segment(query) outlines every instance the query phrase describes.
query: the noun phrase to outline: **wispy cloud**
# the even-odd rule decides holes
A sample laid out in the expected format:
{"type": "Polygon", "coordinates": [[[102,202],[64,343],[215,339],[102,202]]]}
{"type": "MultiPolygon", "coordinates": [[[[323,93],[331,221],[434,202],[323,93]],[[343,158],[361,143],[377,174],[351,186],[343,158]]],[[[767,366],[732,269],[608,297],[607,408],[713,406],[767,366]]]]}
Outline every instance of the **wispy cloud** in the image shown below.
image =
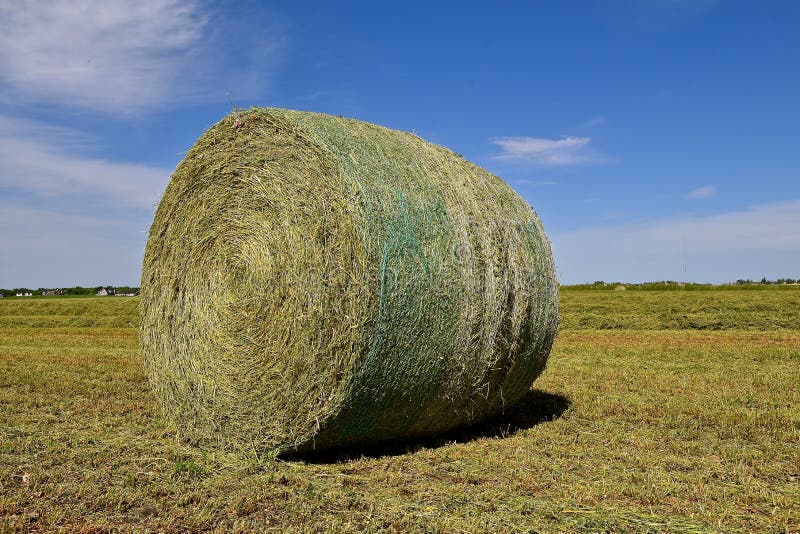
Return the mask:
{"type": "Polygon", "coordinates": [[[72,286],[77,284],[90,287],[102,284],[128,285],[138,283],[140,275],[139,271],[146,235],[146,221],[133,221],[116,218],[62,213],[30,207],[17,206],[0,200],[0,287],[57,287],[72,286]]]}
{"type": "Polygon", "coordinates": [[[592,138],[586,137],[567,137],[553,139],[530,137],[504,137],[492,139],[491,142],[499,146],[503,151],[496,155],[495,159],[512,162],[529,163],[544,165],[571,165],[595,161],[599,159],[589,147],[592,138]]]}
{"type": "Polygon", "coordinates": [[[686,198],[690,200],[694,200],[707,198],[713,196],[717,190],[716,186],[704,186],[693,190],[688,193],[686,198]]]}
{"type": "Polygon", "coordinates": [[[170,177],[170,170],[138,164],[109,161],[76,154],[76,146],[84,147],[90,145],[90,139],[79,132],[0,115],[0,187],[44,197],[57,197],[61,196],[84,197],[88,196],[112,201],[119,205],[137,208],[153,208],[170,177]]]}
{"type": "Polygon", "coordinates": [[[581,126],[585,128],[589,128],[593,127],[598,126],[605,123],[606,119],[601,116],[596,116],[591,118],[584,122],[581,126]]]}
{"type": "MultiPolygon", "coordinates": [[[[101,2],[86,0],[34,0],[23,2],[5,2],[0,5],[0,85],[8,101],[39,102],[120,114],[126,114],[164,104],[202,98],[213,90],[218,98],[223,98],[226,89],[243,85],[245,76],[227,70],[226,51],[218,38],[221,24],[196,0],[105,0],[101,2]]],[[[280,48],[281,42],[267,27],[259,30],[259,61],[265,64],[242,70],[264,73],[280,48]]],[[[251,47],[241,47],[236,53],[239,60],[251,47]]],[[[242,41],[240,28],[233,41],[242,41]]]]}
{"type": "Polygon", "coordinates": [[[558,182],[554,181],[537,181],[529,179],[517,179],[513,182],[520,185],[527,185],[536,187],[545,186],[551,186],[558,185],[558,182]]]}
{"type": "Polygon", "coordinates": [[[741,278],[796,276],[800,258],[800,200],[758,205],[744,210],[703,217],[665,219],[647,223],[590,228],[552,235],[558,269],[562,272],[562,281],[569,283],[599,280],[615,281],[686,280],[714,282],[732,281],[741,278]]]}

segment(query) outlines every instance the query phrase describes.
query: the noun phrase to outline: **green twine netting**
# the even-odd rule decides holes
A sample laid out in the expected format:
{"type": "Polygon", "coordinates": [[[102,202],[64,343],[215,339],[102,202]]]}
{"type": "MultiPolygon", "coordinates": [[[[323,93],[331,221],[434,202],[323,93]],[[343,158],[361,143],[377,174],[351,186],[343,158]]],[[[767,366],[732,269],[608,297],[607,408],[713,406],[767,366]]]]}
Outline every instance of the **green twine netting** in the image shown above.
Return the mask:
{"type": "Polygon", "coordinates": [[[557,286],[549,243],[532,208],[501,180],[448,150],[409,134],[350,119],[297,111],[256,108],[231,114],[206,132],[178,166],[156,212],[146,249],[142,278],[142,348],[151,384],[167,415],[187,439],[249,449],[310,450],[437,434],[493,415],[522,397],[543,369],[557,329],[557,286]]]}

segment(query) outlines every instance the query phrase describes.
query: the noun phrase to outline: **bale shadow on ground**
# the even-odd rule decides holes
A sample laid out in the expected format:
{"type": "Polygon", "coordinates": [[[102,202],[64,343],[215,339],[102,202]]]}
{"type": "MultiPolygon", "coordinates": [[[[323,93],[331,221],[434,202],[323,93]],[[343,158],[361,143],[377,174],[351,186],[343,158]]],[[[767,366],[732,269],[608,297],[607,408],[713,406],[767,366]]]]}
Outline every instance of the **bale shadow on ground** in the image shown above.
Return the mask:
{"type": "Polygon", "coordinates": [[[571,404],[570,400],[564,396],[533,389],[527,392],[525,396],[515,404],[506,408],[503,413],[473,425],[456,429],[434,437],[397,441],[346,449],[330,449],[308,453],[295,453],[280,455],[283,459],[317,464],[344,462],[364,457],[374,458],[412,453],[425,448],[435,448],[454,443],[467,443],[480,438],[504,438],[542,423],[553,421],[561,417],[571,404]]]}

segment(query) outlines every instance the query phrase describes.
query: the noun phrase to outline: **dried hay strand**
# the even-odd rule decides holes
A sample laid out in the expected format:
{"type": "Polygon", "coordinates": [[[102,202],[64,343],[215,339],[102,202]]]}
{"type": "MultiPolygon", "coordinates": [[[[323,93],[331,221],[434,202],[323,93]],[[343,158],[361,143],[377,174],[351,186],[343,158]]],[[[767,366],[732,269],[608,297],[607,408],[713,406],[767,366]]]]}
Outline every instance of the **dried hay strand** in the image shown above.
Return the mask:
{"type": "Polygon", "coordinates": [[[153,389],[166,414],[186,439],[251,450],[306,451],[433,435],[492,416],[522,397],[544,368],[558,326],[557,285],[549,242],[533,209],[503,181],[448,150],[406,133],[351,119],[291,110],[257,108],[233,113],[206,131],[178,166],[157,209],[147,242],[141,284],[141,335],[145,366],[153,389]]]}

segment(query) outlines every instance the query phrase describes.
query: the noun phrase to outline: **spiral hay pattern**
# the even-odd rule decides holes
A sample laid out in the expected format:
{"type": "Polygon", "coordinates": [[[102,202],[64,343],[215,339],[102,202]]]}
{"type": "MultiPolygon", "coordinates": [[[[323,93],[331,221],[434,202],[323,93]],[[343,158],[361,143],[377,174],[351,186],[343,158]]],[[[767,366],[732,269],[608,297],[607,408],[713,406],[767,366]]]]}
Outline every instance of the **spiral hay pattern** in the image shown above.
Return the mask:
{"type": "Polygon", "coordinates": [[[549,242],[533,209],[503,181],[446,149],[409,134],[350,119],[290,110],[256,108],[231,114],[207,131],[178,166],[156,212],[146,249],[141,285],[142,347],[150,382],[166,413],[185,438],[252,450],[307,451],[435,434],[488,417],[521,397],[544,367],[557,328],[557,288],[549,242]]]}

